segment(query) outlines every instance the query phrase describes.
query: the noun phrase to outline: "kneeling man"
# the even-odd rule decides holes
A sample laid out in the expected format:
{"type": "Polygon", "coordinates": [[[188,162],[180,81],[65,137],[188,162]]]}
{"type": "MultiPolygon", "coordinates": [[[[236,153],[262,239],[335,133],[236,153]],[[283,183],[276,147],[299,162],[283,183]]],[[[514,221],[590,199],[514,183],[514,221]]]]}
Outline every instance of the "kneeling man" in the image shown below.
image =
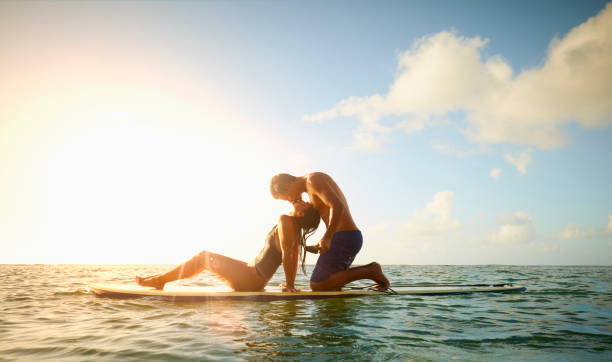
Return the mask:
{"type": "Polygon", "coordinates": [[[274,198],[291,202],[298,213],[307,206],[302,200],[302,193],[306,192],[312,204],[319,212],[327,228],[325,233],[318,244],[320,255],[318,259],[310,281],[312,291],[338,290],[346,284],[359,279],[369,279],[375,281],[379,290],[386,290],[389,286],[389,282],[383,273],[379,263],[373,262],[364,266],[349,268],[362,245],[363,240],[362,235],[352,218],[345,196],[332,178],[324,173],[317,172],[298,177],[287,174],[278,174],[272,178],[270,186],[271,193],[274,198]]]}

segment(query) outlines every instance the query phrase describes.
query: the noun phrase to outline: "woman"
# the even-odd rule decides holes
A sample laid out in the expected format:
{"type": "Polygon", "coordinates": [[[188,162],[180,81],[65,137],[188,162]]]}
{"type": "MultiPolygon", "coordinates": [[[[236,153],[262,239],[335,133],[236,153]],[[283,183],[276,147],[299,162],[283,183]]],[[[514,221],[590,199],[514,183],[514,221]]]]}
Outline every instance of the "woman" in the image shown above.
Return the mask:
{"type": "Polygon", "coordinates": [[[305,274],[304,262],[305,258],[305,241],[318,227],[320,220],[320,216],[317,210],[308,204],[306,209],[292,212],[288,215],[281,215],[278,222],[267,235],[264,248],[251,264],[207,251],[202,251],[186,262],[163,274],[143,278],[136,276],[136,282],[142,286],[152,287],[162,290],[166,283],[180,279],[193,277],[205,270],[211,271],[236,291],[262,291],[282,263],[285,273],[286,283],[281,284],[283,291],[296,292],[294,284],[297,270],[298,253],[302,257],[302,270],[305,274]]]}

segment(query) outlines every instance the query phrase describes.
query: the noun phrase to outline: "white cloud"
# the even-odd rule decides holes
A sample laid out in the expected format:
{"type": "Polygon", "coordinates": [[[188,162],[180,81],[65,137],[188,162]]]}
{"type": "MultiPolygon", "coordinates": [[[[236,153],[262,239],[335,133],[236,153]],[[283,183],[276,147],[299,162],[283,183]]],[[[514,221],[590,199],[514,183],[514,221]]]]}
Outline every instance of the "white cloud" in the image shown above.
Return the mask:
{"type": "Polygon", "coordinates": [[[502,170],[499,168],[495,168],[493,169],[492,169],[489,175],[491,178],[495,179],[499,178],[502,173],[502,170]]]}
{"type": "Polygon", "coordinates": [[[531,157],[532,149],[527,149],[515,155],[507,153],[504,156],[507,162],[516,167],[517,171],[523,174],[527,174],[527,166],[531,161],[531,157]]]}
{"type": "Polygon", "coordinates": [[[575,222],[571,222],[566,225],[565,229],[558,234],[559,239],[580,239],[592,237],[594,234],[592,230],[581,230],[575,222]]]}
{"type": "Polygon", "coordinates": [[[609,217],[609,221],[607,225],[607,227],[605,231],[606,234],[612,234],[612,214],[610,214],[609,217]]]}
{"type": "Polygon", "coordinates": [[[452,191],[441,191],[436,194],[431,202],[423,209],[417,210],[409,221],[404,225],[403,234],[407,236],[414,236],[437,235],[457,230],[461,228],[462,224],[458,221],[452,218],[451,213],[454,195],[452,191]]]}
{"type": "MultiPolygon", "coordinates": [[[[484,60],[482,52],[489,40],[478,37],[469,38],[445,31],[416,40],[412,48],[399,56],[397,75],[387,94],[376,94],[364,97],[349,97],[327,111],[305,116],[306,120],[318,121],[342,117],[359,117],[361,131],[373,135],[395,131],[401,127],[380,125],[383,117],[400,117],[426,126],[431,119],[458,110],[464,110],[469,125],[466,133],[470,138],[479,142],[494,143],[506,142],[536,146],[540,148],[556,148],[566,144],[569,138],[560,126],[570,122],[575,122],[588,129],[608,127],[612,124],[612,41],[612,4],[608,4],[599,14],[573,29],[562,39],[553,39],[550,44],[547,58],[543,65],[514,74],[510,65],[499,55],[484,60]]],[[[378,149],[386,138],[373,138],[378,149]]]]}
{"type": "Polygon", "coordinates": [[[516,244],[530,242],[534,240],[534,230],[531,217],[526,212],[518,212],[513,215],[501,218],[500,220],[501,226],[499,231],[492,234],[489,239],[491,243],[498,244],[516,244]]]}
{"type": "Polygon", "coordinates": [[[352,149],[362,150],[376,152],[382,151],[382,145],[386,142],[387,134],[391,131],[384,127],[376,127],[372,128],[366,124],[360,125],[353,135],[355,140],[354,145],[349,148],[352,149]]]}
{"type": "Polygon", "coordinates": [[[408,120],[400,121],[391,126],[384,126],[376,122],[362,122],[353,134],[355,142],[351,149],[355,149],[378,152],[382,150],[382,146],[386,141],[390,133],[400,130],[408,134],[421,130],[425,127],[425,122],[420,119],[410,119],[408,120]]]}
{"type": "Polygon", "coordinates": [[[449,144],[441,143],[434,143],[432,146],[433,149],[441,153],[450,154],[454,154],[455,152],[454,148],[449,144]]]}
{"type": "Polygon", "coordinates": [[[424,129],[426,124],[424,120],[422,119],[408,119],[410,120],[405,120],[397,123],[395,126],[396,129],[400,129],[409,134],[420,130],[424,129]]]}

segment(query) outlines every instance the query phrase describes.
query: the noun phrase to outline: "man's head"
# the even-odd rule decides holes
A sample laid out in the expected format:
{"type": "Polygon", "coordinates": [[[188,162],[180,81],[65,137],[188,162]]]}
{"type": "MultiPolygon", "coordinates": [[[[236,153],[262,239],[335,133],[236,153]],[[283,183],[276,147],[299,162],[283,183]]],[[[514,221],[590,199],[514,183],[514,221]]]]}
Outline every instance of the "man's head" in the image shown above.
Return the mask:
{"type": "Polygon", "coordinates": [[[279,199],[289,201],[301,200],[301,192],[297,188],[295,184],[298,179],[294,176],[284,173],[275,175],[271,180],[270,185],[270,191],[272,195],[275,199],[279,199]]]}

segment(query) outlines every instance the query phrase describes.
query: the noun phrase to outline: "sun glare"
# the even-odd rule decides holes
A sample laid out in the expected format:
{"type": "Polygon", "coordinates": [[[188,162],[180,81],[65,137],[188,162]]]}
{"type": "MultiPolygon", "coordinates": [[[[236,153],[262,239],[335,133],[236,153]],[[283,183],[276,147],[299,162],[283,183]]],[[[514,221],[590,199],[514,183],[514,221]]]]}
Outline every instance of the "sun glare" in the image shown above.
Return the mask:
{"type": "Polygon", "coordinates": [[[265,161],[248,153],[249,144],[237,149],[236,145],[213,143],[192,135],[175,133],[160,129],[98,128],[89,130],[63,146],[56,154],[50,156],[48,167],[47,231],[50,238],[56,243],[65,245],[72,254],[65,255],[66,261],[82,258],[90,262],[178,262],[203,248],[237,254],[237,248],[227,247],[232,241],[239,246],[242,236],[246,236],[258,226],[258,215],[263,215],[261,208],[273,204],[268,198],[266,187],[270,172],[264,165],[265,161]]]}
{"type": "Polygon", "coordinates": [[[197,105],[175,99],[156,96],[128,95],[123,87],[117,87],[115,105],[101,95],[113,93],[108,89],[87,95],[75,95],[74,99],[58,99],[45,115],[37,111],[23,117],[27,119],[45,118],[58,127],[45,134],[45,145],[37,164],[46,176],[46,203],[39,206],[45,208],[46,219],[41,227],[41,238],[60,251],[50,251],[51,262],[92,263],[173,263],[182,261],[201,249],[213,250],[237,257],[252,257],[259,245],[252,240],[259,241],[284,208],[268,196],[268,179],[290,162],[269,144],[259,130],[251,129],[236,114],[219,107],[202,111],[197,105]]]}
{"type": "MultiPolygon", "coordinates": [[[[302,172],[309,161],[291,154],[290,147],[280,143],[255,121],[246,116],[215,93],[214,82],[200,81],[196,83],[182,73],[155,75],[136,61],[114,64],[83,54],[69,54],[61,58],[51,59],[53,72],[37,73],[26,64],[26,79],[8,79],[15,85],[11,107],[3,110],[6,121],[0,139],[3,165],[15,165],[12,175],[0,184],[6,190],[0,214],[5,221],[4,234],[14,253],[6,259],[21,262],[70,263],[177,263],[204,249],[220,252],[236,258],[253,258],[267,230],[287,206],[272,199],[268,193],[269,177],[278,172],[302,172]]],[[[169,68],[159,59],[160,64],[148,64],[154,68],[169,68]]]]}

